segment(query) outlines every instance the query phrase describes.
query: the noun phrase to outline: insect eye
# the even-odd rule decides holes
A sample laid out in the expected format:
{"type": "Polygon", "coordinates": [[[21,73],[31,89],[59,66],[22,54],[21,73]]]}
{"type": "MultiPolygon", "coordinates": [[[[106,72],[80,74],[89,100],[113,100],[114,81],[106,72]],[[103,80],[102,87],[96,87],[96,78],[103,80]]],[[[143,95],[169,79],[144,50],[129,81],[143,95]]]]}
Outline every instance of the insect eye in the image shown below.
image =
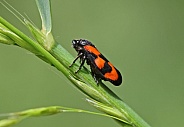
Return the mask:
{"type": "Polygon", "coordinates": [[[86,41],[85,40],[81,40],[80,43],[83,47],[84,46],[86,45],[86,41]]]}
{"type": "Polygon", "coordinates": [[[74,46],[76,44],[76,40],[73,40],[72,43],[74,46]]]}

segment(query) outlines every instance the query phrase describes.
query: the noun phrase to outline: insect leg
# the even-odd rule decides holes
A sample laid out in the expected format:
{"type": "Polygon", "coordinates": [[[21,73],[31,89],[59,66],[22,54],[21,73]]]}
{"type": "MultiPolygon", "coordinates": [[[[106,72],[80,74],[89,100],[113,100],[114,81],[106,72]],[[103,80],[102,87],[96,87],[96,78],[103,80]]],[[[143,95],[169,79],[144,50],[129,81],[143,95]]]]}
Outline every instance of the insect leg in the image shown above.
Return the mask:
{"type": "Polygon", "coordinates": [[[81,69],[85,62],[86,58],[85,55],[81,60],[81,66],[80,64],[79,69],[74,73],[77,73],[80,69],[81,71],[81,69]]]}
{"type": "Polygon", "coordinates": [[[81,54],[77,54],[79,55],[77,56],[69,67],[71,67],[77,60],[79,58],[83,55],[83,53],[79,53],[81,54]]]}

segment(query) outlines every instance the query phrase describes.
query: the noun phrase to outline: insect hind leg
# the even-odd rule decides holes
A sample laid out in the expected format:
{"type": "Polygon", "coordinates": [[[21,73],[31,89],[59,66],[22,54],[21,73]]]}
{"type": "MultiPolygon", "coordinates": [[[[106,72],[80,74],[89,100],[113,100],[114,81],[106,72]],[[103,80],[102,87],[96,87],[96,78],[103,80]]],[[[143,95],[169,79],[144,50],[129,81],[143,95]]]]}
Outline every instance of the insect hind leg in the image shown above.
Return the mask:
{"type": "Polygon", "coordinates": [[[99,78],[95,75],[93,75],[93,77],[95,81],[97,84],[98,86],[101,81],[101,78],[99,78]]]}
{"type": "Polygon", "coordinates": [[[98,86],[100,82],[101,84],[101,79],[102,81],[101,76],[101,75],[95,72],[99,71],[94,68],[96,67],[91,67],[91,74],[98,86]]]}

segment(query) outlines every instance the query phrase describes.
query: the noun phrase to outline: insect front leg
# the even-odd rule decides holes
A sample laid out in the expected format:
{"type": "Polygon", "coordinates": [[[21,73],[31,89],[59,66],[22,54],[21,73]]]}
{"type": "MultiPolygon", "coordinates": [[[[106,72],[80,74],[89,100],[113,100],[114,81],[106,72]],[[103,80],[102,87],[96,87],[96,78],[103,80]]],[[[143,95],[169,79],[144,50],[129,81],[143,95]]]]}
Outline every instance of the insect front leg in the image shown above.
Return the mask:
{"type": "Polygon", "coordinates": [[[83,66],[86,60],[86,57],[84,55],[81,59],[81,66],[80,64],[79,69],[74,73],[77,73],[80,69],[81,71],[81,69],[83,66]]]}
{"type": "Polygon", "coordinates": [[[77,56],[69,67],[71,67],[77,60],[79,58],[83,55],[83,53],[79,53],[81,54],[77,54],[79,55],[77,56]]]}

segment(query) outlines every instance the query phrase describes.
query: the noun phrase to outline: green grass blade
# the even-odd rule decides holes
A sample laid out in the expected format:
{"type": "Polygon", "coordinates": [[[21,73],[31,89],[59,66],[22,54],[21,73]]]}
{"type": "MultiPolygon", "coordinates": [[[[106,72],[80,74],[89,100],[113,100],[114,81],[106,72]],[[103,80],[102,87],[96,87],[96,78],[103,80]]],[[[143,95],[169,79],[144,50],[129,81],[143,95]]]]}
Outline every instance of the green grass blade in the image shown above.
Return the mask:
{"type": "Polygon", "coordinates": [[[42,25],[42,32],[46,34],[50,33],[52,29],[51,15],[50,10],[50,1],[48,0],[36,0],[37,6],[41,17],[42,25]]]}

